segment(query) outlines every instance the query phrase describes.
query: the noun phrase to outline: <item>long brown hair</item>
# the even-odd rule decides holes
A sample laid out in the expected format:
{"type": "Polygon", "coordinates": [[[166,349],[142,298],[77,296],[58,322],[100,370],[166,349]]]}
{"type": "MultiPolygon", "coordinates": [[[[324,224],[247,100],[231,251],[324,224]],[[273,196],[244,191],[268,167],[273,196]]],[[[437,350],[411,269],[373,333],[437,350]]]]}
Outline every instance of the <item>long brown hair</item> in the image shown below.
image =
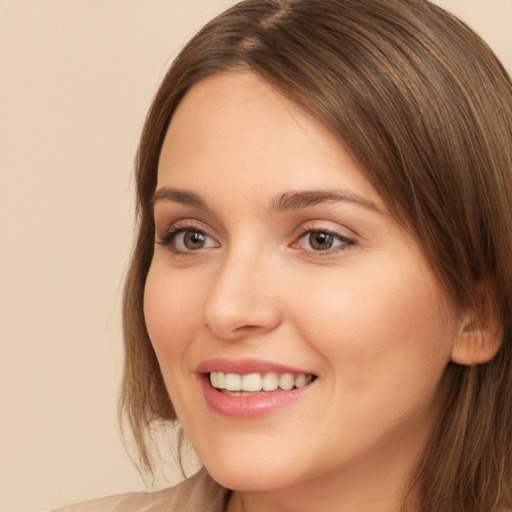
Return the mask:
{"type": "Polygon", "coordinates": [[[151,453],[148,436],[154,425],[177,420],[145,327],[143,312],[144,283],[153,255],[154,229],[152,198],[156,185],[158,160],[165,133],[176,107],[191,86],[212,74],[246,69],[258,75],[330,129],[360,165],[361,171],[377,190],[397,220],[415,237],[430,261],[455,309],[477,312],[483,305],[494,314],[504,333],[502,346],[495,358],[486,364],[467,366],[450,364],[446,370],[450,385],[447,402],[411,483],[419,490],[422,512],[493,512],[512,505],[512,363],[511,359],[512,265],[512,85],[509,77],[488,46],[461,21],[425,0],[245,0],[214,19],[189,42],[171,66],[156,95],[146,121],[136,161],[138,234],[124,291],[124,331],[126,354],[120,411],[130,425],[139,450],[141,465],[151,471],[151,453]]]}

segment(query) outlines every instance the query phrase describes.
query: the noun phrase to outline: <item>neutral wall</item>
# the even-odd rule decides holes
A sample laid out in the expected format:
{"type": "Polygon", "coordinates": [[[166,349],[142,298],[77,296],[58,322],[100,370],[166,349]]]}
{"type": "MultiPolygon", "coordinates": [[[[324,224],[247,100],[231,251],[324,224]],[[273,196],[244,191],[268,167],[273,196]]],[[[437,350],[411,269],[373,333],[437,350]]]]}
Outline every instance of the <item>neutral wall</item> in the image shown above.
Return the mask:
{"type": "MultiPolygon", "coordinates": [[[[233,2],[226,0],[0,0],[0,273],[1,314],[0,337],[0,511],[35,512],[97,496],[145,488],[120,444],[115,414],[116,398],[122,362],[119,306],[121,280],[127,262],[132,232],[132,163],[143,118],[157,84],[178,48],[212,15],[233,2]]],[[[510,36],[512,0],[439,0],[440,4],[458,13],[486,38],[512,70],[512,42],[510,36]]],[[[171,478],[179,479],[178,471],[171,478]]]]}

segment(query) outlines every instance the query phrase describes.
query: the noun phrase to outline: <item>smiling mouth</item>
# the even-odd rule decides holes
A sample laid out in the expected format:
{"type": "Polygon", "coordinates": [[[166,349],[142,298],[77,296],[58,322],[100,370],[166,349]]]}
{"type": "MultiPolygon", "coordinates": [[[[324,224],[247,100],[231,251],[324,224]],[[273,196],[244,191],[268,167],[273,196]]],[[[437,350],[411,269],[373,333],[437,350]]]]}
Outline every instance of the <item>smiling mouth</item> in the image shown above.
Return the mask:
{"type": "Polygon", "coordinates": [[[269,372],[263,373],[252,373],[243,375],[234,373],[214,372],[210,372],[208,375],[211,385],[223,394],[233,396],[248,396],[263,393],[270,393],[276,391],[288,391],[306,386],[315,380],[317,376],[310,374],[298,374],[269,372]]]}

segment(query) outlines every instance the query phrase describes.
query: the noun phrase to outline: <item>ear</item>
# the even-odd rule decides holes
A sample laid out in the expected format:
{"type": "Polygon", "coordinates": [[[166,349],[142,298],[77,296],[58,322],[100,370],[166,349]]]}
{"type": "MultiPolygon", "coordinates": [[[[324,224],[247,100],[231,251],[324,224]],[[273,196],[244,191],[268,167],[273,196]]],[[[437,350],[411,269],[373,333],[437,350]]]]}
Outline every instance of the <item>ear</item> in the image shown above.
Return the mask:
{"type": "Polygon", "coordinates": [[[503,341],[503,328],[494,307],[492,307],[487,296],[481,300],[477,311],[464,314],[460,321],[457,336],[452,348],[451,359],[456,364],[467,366],[489,362],[495,357],[501,346],[503,341]]]}

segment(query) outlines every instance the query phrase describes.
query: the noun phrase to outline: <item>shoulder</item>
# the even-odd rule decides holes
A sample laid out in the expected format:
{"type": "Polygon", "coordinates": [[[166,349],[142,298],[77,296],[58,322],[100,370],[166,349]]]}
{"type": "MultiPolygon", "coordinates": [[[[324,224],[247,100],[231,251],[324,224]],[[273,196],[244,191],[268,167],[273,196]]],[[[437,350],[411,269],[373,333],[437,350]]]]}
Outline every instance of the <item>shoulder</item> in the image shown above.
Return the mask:
{"type": "Polygon", "coordinates": [[[222,487],[212,479],[205,469],[203,469],[190,478],[173,487],[150,493],[144,492],[138,492],[116,495],[85,502],[58,509],[50,512],[141,512],[145,511],[158,512],[198,512],[224,512],[226,507],[230,491],[222,487]]]}

